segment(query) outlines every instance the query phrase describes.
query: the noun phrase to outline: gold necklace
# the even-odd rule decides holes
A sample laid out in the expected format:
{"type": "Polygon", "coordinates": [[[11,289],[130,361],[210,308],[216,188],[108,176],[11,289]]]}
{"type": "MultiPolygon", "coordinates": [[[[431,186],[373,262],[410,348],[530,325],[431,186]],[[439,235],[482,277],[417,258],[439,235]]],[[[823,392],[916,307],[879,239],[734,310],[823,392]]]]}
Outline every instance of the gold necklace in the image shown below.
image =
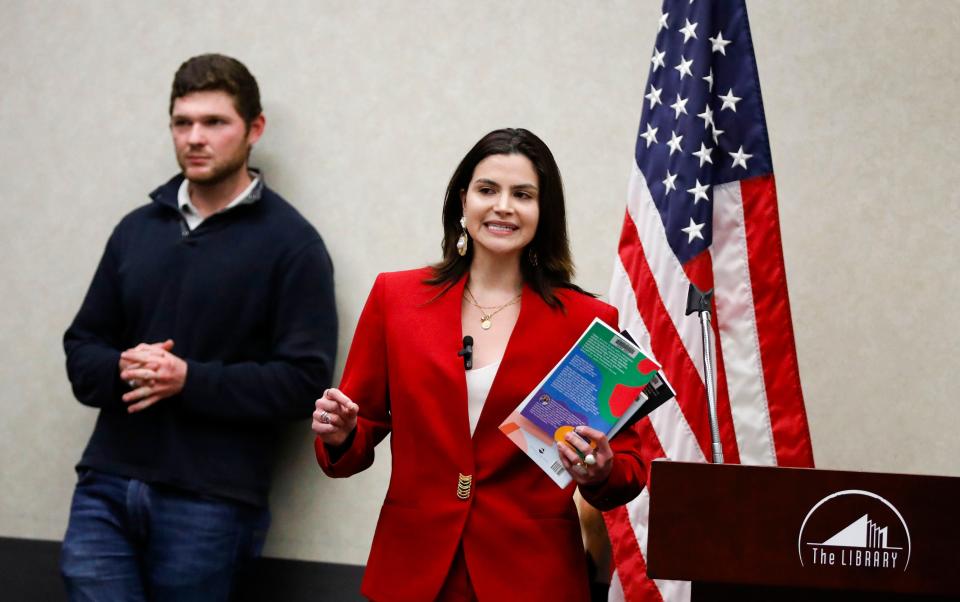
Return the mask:
{"type": "Polygon", "coordinates": [[[469,302],[477,308],[481,314],[480,323],[482,330],[489,330],[492,326],[492,317],[507,307],[518,303],[521,299],[522,294],[518,294],[515,298],[499,306],[480,306],[468,286],[465,286],[465,296],[469,302]]]}

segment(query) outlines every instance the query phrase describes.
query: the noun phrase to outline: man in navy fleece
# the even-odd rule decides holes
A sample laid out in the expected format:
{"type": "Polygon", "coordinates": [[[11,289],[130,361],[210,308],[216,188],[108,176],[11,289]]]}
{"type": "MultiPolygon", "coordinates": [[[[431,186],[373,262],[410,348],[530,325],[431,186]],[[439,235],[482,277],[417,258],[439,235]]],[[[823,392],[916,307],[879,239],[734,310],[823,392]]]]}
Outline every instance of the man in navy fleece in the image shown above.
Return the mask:
{"type": "Polygon", "coordinates": [[[285,421],[307,417],[331,380],[337,336],[332,264],[319,234],[294,208],[264,184],[262,174],[247,167],[250,151],[266,127],[255,79],[239,61],[220,55],[202,55],[187,60],[175,74],[170,102],[170,128],[181,173],[151,193],[151,202],[126,215],[113,231],[80,310],[64,336],[68,375],[79,402],[100,409],[95,429],[77,467],[78,477],[60,564],[71,600],[223,600],[229,598],[237,567],[260,552],[269,522],[267,498],[278,432],[285,421]]]}

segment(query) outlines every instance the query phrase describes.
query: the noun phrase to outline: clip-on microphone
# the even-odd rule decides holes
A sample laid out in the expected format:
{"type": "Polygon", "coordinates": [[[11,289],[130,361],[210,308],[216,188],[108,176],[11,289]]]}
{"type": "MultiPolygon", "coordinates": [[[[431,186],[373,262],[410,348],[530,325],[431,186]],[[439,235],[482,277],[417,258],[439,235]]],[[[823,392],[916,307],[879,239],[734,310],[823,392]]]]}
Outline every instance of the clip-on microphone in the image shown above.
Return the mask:
{"type": "Polygon", "coordinates": [[[463,357],[464,369],[468,370],[472,369],[473,339],[470,335],[463,337],[463,349],[458,351],[457,355],[463,357]]]}

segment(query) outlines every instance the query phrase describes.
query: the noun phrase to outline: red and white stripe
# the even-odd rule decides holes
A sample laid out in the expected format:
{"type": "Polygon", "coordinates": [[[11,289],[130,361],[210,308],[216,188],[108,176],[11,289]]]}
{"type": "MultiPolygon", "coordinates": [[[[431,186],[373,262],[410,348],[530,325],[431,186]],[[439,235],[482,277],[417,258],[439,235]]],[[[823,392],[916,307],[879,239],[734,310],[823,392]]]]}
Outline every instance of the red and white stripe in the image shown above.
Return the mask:
{"type": "MultiPolygon", "coordinates": [[[[609,298],[620,311],[621,328],[628,329],[640,345],[652,353],[677,391],[677,396],[635,426],[644,437],[643,457],[648,463],[657,457],[703,462],[709,455],[710,434],[706,407],[701,333],[697,316],[685,316],[687,287],[692,280],[702,291],[714,287],[714,330],[718,409],[725,462],[761,465],[813,466],[813,458],[800,385],[783,261],[774,179],[772,175],[716,186],[713,191],[713,240],[709,251],[681,265],[667,242],[663,224],[641,171],[635,165],[630,181],[628,201],[609,298]]],[[[650,580],[645,569],[649,496],[646,489],[636,500],[605,515],[614,551],[616,570],[609,600],[689,600],[689,583],[650,580]]]]}

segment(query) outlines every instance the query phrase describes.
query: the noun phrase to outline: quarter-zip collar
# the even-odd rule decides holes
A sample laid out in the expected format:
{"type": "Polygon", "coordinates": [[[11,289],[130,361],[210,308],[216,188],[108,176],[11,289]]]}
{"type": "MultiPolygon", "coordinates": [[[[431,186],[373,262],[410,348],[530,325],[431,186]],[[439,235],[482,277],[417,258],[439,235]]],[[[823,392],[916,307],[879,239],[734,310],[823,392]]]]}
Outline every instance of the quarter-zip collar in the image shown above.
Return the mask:
{"type": "MultiPolygon", "coordinates": [[[[185,178],[182,173],[175,176],[151,192],[149,195],[152,201],[160,205],[168,207],[180,214],[180,208],[178,200],[178,192],[185,178]]],[[[264,179],[262,173],[258,170],[254,169],[250,169],[251,174],[256,180],[256,184],[250,192],[239,204],[249,204],[257,202],[261,199],[264,186],[264,179]]]]}

